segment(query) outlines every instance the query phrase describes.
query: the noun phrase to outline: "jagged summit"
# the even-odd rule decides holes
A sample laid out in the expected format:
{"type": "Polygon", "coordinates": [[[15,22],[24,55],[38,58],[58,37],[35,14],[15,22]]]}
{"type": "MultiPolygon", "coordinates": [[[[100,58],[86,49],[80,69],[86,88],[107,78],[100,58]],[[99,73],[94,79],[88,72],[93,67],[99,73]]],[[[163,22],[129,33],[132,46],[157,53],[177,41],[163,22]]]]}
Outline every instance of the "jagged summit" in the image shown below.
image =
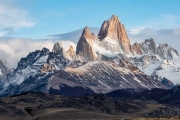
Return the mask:
{"type": "Polygon", "coordinates": [[[68,51],[67,52],[68,55],[73,58],[74,57],[76,56],[76,53],[72,45],[71,45],[68,51]]]}
{"type": "Polygon", "coordinates": [[[143,42],[141,46],[142,46],[143,51],[147,54],[156,54],[157,52],[157,50],[155,42],[152,38],[148,39],[144,39],[146,40],[143,42]]]}
{"type": "Polygon", "coordinates": [[[63,51],[63,48],[61,43],[60,42],[56,42],[53,47],[52,52],[54,53],[58,53],[63,51]]]}
{"type": "MultiPolygon", "coordinates": [[[[83,31],[81,37],[86,37],[86,39],[90,40],[94,40],[95,38],[95,36],[93,32],[92,34],[87,26],[86,26],[83,31]]],[[[80,37],[80,39],[81,39],[81,38],[80,37]]]]}
{"type": "Polygon", "coordinates": [[[91,34],[89,28],[87,27],[85,27],[80,38],[76,47],[76,54],[78,54],[83,57],[88,61],[91,60],[89,61],[94,61],[96,59],[94,49],[92,46],[92,42],[95,38],[94,34],[91,34]]]}
{"type": "Polygon", "coordinates": [[[119,89],[149,89],[158,88],[167,89],[168,87],[164,86],[160,81],[152,79],[153,75],[157,75],[163,77],[165,77],[170,80],[179,79],[180,71],[179,66],[180,62],[180,58],[178,52],[167,44],[164,44],[157,46],[153,39],[147,39],[142,43],[135,43],[131,46],[130,40],[129,40],[124,26],[116,15],[113,15],[110,19],[105,21],[102,25],[97,38],[93,33],[91,33],[88,27],[85,27],[79,40],[76,47],[76,52],[71,45],[67,53],[60,42],[55,43],[51,53],[48,49],[38,50],[29,54],[26,58],[21,59],[16,70],[9,74],[6,80],[5,79],[1,85],[0,83],[0,96],[4,96],[11,95],[27,91],[39,91],[56,93],[62,90],[63,86],[67,91],[72,90],[76,90],[77,87],[85,91],[85,93],[90,90],[96,93],[104,93],[119,89]]]}
{"type": "Polygon", "coordinates": [[[135,54],[140,55],[144,54],[143,53],[141,49],[141,47],[136,41],[132,46],[132,48],[135,54]]]}
{"type": "Polygon", "coordinates": [[[151,38],[149,39],[145,39],[145,41],[141,43],[137,43],[137,42],[132,45],[133,50],[135,54],[142,55],[154,55],[154,56],[156,55],[161,58],[164,59],[172,60],[173,59],[173,55],[179,56],[178,51],[173,48],[166,43],[167,44],[161,44],[158,46],[157,47],[155,41],[151,38]]]}
{"type": "Polygon", "coordinates": [[[120,20],[118,16],[114,14],[111,16],[111,19],[110,17],[108,21],[119,21],[120,23],[120,20]]]}
{"type": "Polygon", "coordinates": [[[114,15],[108,20],[103,22],[103,23],[99,32],[98,36],[101,41],[105,38],[107,37],[111,38],[116,41],[117,41],[120,46],[120,47],[124,53],[128,54],[132,54],[132,49],[131,44],[129,40],[125,29],[123,23],[122,25],[119,19],[116,15],[114,15]]]}

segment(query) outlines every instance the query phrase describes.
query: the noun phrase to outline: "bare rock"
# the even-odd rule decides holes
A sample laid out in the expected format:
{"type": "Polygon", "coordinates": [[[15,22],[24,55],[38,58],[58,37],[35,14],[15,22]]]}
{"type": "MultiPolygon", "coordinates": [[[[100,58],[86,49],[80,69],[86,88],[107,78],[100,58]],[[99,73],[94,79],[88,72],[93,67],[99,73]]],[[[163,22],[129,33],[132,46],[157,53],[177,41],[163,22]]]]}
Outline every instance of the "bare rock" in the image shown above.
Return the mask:
{"type": "Polygon", "coordinates": [[[94,49],[92,45],[92,41],[96,39],[95,35],[90,33],[89,28],[87,27],[85,27],[81,36],[78,42],[76,49],[76,54],[78,54],[83,57],[88,61],[95,61],[96,59],[95,53],[94,49]]]}
{"type": "Polygon", "coordinates": [[[125,29],[123,23],[122,25],[119,19],[116,15],[114,15],[108,20],[103,22],[102,26],[101,27],[100,31],[98,35],[100,40],[102,40],[106,37],[109,37],[113,39],[118,42],[120,46],[124,53],[128,54],[132,54],[132,49],[131,44],[129,40],[125,29]]]}
{"type": "Polygon", "coordinates": [[[53,47],[52,52],[60,55],[65,55],[66,52],[65,51],[63,48],[61,43],[60,42],[56,42],[58,43],[55,43],[53,47]]]}
{"type": "Polygon", "coordinates": [[[52,64],[45,63],[44,65],[43,63],[43,67],[41,69],[41,73],[43,73],[53,71],[56,69],[54,65],[52,64]]]}
{"type": "Polygon", "coordinates": [[[72,45],[71,45],[68,51],[67,52],[68,55],[73,58],[76,56],[76,53],[72,45]]]}
{"type": "Polygon", "coordinates": [[[132,47],[133,50],[136,54],[141,55],[143,54],[140,46],[137,42],[133,44],[132,47]]]}

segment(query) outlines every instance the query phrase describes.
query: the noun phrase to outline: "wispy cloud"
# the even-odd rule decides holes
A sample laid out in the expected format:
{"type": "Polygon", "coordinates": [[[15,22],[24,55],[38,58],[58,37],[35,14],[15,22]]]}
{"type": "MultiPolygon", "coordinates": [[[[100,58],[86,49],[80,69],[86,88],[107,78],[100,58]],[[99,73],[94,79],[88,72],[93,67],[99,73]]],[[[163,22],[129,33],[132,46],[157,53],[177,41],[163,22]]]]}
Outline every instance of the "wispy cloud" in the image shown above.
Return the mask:
{"type": "Polygon", "coordinates": [[[127,32],[133,35],[136,35],[142,32],[143,29],[146,29],[143,27],[139,27],[135,28],[131,28],[127,30],[127,32]]]}
{"type": "Polygon", "coordinates": [[[172,29],[180,27],[180,17],[177,15],[165,14],[167,15],[161,15],[158,17],[148,20],[144,25],[145,26],[147,26],[151,28],[162,29],[172,29]]]}
{"type": "Polygon", "coordinates": [[[147,28],[158,30],[163,29],[173,29],[180,28],[180,16],[176,15],[167,14],[165,15],[161,15],[157,17],[150,19],[146,21],[143,21],[145,22],[129,29],[128,30],[129,33],[132,34],[136,35],[141,33],[142,31],[143,30],[147,28]]]}
{"type": "Polygon", "coordinates": [[[14,27],[6,27],[1,30],[2,31],[8,32],[7,33],[8,35],[11,34],[15,33],[14,32],[14,27]]]}
{"type": "MultiPolygon", "coordinates": [[[[175,29],[174,31],[174,35],[179,36],[180,37],[180,29],[175,29]]],[[[178,39],[180,40],[180,38],[178,39]]]]}
{"type": "Polygon", "coordinates": [[[5,26],[7,27],[11,26],[16,27],[31,27],[35,25],[35,22],[31,20],[26,11],[22,9],[10,6],[2,5],[0,5],[0,16],[1,26],[5,26]]]}
{"type": "Polygon", "coordinates": [[[1,4],[0,7],[0,35],[4,35],[13,33],[14,29],[16,28],[27,27],[31,27],[35,25],[36,23],[31,19],[33,18],[30,18],[27,12],[23,9],[17,7],[5,5],[1,4]]]}

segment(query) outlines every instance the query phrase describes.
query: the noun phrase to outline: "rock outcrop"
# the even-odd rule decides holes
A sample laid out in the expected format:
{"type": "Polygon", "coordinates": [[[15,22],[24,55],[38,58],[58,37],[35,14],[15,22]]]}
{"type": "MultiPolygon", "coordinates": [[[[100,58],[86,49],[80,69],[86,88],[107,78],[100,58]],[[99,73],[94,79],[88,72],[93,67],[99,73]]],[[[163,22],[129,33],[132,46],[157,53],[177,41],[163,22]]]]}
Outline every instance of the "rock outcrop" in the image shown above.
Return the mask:
{"type": "Polygon", "coordinates": [[[140,45],[142,50],[144,54],[148,54],[153,55],[157,53],[157,48],[155,43],[153,39],[151,38],[149,39],[145,39],[145,41],[141,44],[140,45]]]}
{"type": "Polygon", "coordinates": [[[92,61],[96,60],[95,52],[93,47],[92,45],[92,41],[96,39],[95,35],[90,33],[89,28],[87,27],[85,27],[81,36],[78,42],[76,49],[76,54],[80,55],[80,56],[84,57],[84,59],[88,61],[92,61]]]}
{"type": "Polygon", "coordinates": [[[102,40],[107,37],[109,37],[113,39],[118,42],[122,50],[125,54],[132,54],[132,49],[131,44],[129,40],[125,29],[123,24],[121,24],[119,18],[115,15],[114,15],[108,20],[103,22],[103,23],[100,30],[98,35],[100,40],[102,40]]]}
{"type": "Polygon", "coordinates": [[[53,47],[52,52],[63,56],[67,53],[66,52],[63,48],[61,43],[60,42],[56,42],[58,43],[55,43],[53,47]]]}
{"type": "Polygon", "coordinates": [[[161,58],[170,60],[173,59],[173,54],[179,56],[179,53],[176,51],[178,50],[176,50],[167,44],[160,44],[157,49],[157,53],[161,58]]]}
{"type": "Polygon", "coordinates": [[[140,46],[137,42],[133,44],[132,47],[132,48],[135,53],[135,54],[140,55],[142,55],[143,54],[140,46]]]}
{"type": "Polygon", "coordinates": [[[171,60],[173,59],[173,55],[179,56],[179,53],[176,51],[178,50],[176,50],[167,44],[161,44],[158,46],[157,47],[155,41],[151,38],[149,39],[144,39],[146,40],[142,43],[137,43],[137,42],[132,45],[133,50],[135,54],[142,55],[158,55],[160,58],[165,59],[171,60]]]}
{"type": "Polygon", "coordinates": [[[163,84],[168,87],[174,87],[174,85],[171,81],[164,77],[163,78],[161,82],[163,84]]]}
{"type": "Polygon", "coordinates": [[[166,89],[170,86],[163,85],[160,81],[152,79],[153,74],[160,76],[165,77],[170,80],[179,80],[180,72],[180,67],[178,66],[180,58],[177,56],[173,57],[174,55],[178,55],[177,51],[172,48],[167,44],[157,47],[153,39],[146,39],[142,44],[135,43],[132,47],[128,38],[123,24],[121,24],[117,16],[113,15],[110,19],[104,22],[99,33],[98,39],[86,26],[84,29],[82,34],[76,47],[76,54],[72,46],[70,48],[66,53],[61,44],[62,43],[56,42],[51,52],[46,48],[32,52],[25,58],[22,58],[18,64],[18,66],[13,72],[9,73],[5,80],[0,83],[0,97],[5,96],[18,94],[23,92],[32,91],[36,91],[47,92],[51,91],[50,88],[54,88],[52,90],[58,92],[64,88],[65,91],[69,91],[66,88],[73,90],[79,89],[85,93],[104,93],[119,89],[125,89],[144,90],[157,88],[166,89]],[[164,58],[172,58],[170,57],[177,58],[177,60],[164,60],[164,58]],[[173,78],[169,78],[170,75],[173,78]]]}
{"type": "Polygon", "coordinates": [[[72,45],[71,45],[68,51],[67,52],[68,55],[72,58],[74,58],[76,55],[76,53],[72,45]]]}
{"type": "Polygon", "coordinates": [[[42,69],[41,68],[41,73],[43,73],[50,72],[55,70],[55,66],[52,64],[44,63],[42,69]]]}

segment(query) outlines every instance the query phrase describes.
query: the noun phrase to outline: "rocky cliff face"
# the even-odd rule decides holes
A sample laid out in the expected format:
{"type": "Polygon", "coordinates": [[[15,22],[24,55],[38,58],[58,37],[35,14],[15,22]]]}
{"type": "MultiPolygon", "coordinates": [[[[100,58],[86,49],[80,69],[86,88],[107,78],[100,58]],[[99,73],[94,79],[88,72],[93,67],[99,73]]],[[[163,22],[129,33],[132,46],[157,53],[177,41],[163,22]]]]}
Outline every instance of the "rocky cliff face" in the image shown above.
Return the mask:
{"type": "MultiPolygon", "coordinates": [[[[47,48],[30,53],[26,58],[22,58],[19,63],[17,68],[13,72],[9,74],[7,79],[1,84],[0,91],[0,97],[5,96],[17,94],[28,91],[34,91],[49,92],[58,93],[61,89],[74,90],[79,89],[84,91],[83,94],[92,93],[105,93],[109,92],[113,90],[122,89],[136,89],[140,90],[156,88],[162,88],[166,89],[168,88],[156,80],[154,80],[149,76],[146,75],[131,63],[125,60],[121,60],[117,57],[109,59],[105,59],[100,61],[83,61],[75,59],[74,60],[70,60],[64,56],[63,52],[63,48],[59,47],[61,45],[56,43],[52,53],[47,48]]],[[[80,91],[75,95],[80,95],[83,93],[80,91]]],[[[71,48],[69,52],[65,53],[67,54],[72,52],[71,48]]]]}
{"type": "Polygon", "coordinates": [[[163,78],[161,82],[162,83],[167,86],[170,87],[174,87],[174,84],[169,80],[165,78],[163,78]]]}
{"type": "Polygon", "coordinates": [[[1,61],[0,59],[0,82],[5,79],[7,74],[11,71],[10,70],[8,66],[6,61],[1,61]]]}
{"type": "Polygon", "coordinates": [[[172,60],[174,55],[177,56],[179,56],[178,52],[176,51],[178,50],[176,50],[167,44],[161,44],[158,46],[157,47],[155,41],[151,38],[149,39],[144,39],[146,40],[142,43],[134,43],[132,47],[135,54],[142,55],[156,55],[163,59],[165,59],[172,60]]]}
{"type": "Polygon", "coordinates": [[[144,54],[143,53],[140,45],[136,42],[136,44],[135,42],[132,46],[132,48],[135,54],[140,55],[144,54]]]}
{"type": "Polygon", "coordinates": [[[76,55],[76,53],[72,45],[71,45],[68,51],[67,52],[68,55],[72,58],[74,58],[76,55]]]}
{"type": "Polygon", "coordinates": [[[63,45],[59,42],[55,43],[53,48],[52,51],[53,53],[63,56],[67,56],[66,53],[66,52],[62,46],[63,45]]]}
{"type": "Polygon", "coordinates": [[[166,87],[156,80],[154,80],[150,77],[146,75],[142,72],[136,67],[133,64],[126,61],[119,61],[119,63],[117,63],[110,61],[97,61],[93,62],[89,62],[81,66],[75,68],[71,67],[67,67],[63,70],[58,71],[54,76],[49,83],[49,87],[54,90],[59,91],[66,85],[71,88],[78,87],[82,87],[93,90],[96,93],[106,93],[114,90],[121,89],[148,89],[157,88],[157,87],[166,89],[168,87],[166,87]]]}
{"type": "Polygon", "coordinates": [[[54,65],[52,64],[44,63],[41,69],[41,73],[44,73],[54,71],[56,69],[54,65]]]}
{"type": "Polygon", "coordinates": [[[109,37],[118,42],[122,50],[125,54],[132,54],[132,48],[129,40],[125,29],[123,24],[120,23],[122,22],[120,22],[118,17],[115,15],[113,15],[109,20],[105,21],[104,22],[102,25],[98,35],[100,40],[103,41],[104,38],[109,37]]]}
{"type": "Polygon", "coordinates": [[[153,55],[157,53],[157,48],[155,42],[152,38],[148,39],[144,39],[146,40],[141,44],[140,43],[141,49],[142,49],[144,54],[148,54],[153,55]]]}
{"type": "Polygon", "coordinates": [[[85,58],[85,60],[90,61],[95,61],[96,59],[94,48],[92,46],[92,41],[96,39],[95,38],[94,34],[91,34],[88,27],[85,27],[81,36],[78,42],[76,49],[76,54],[77,54],[85,58]]]}

